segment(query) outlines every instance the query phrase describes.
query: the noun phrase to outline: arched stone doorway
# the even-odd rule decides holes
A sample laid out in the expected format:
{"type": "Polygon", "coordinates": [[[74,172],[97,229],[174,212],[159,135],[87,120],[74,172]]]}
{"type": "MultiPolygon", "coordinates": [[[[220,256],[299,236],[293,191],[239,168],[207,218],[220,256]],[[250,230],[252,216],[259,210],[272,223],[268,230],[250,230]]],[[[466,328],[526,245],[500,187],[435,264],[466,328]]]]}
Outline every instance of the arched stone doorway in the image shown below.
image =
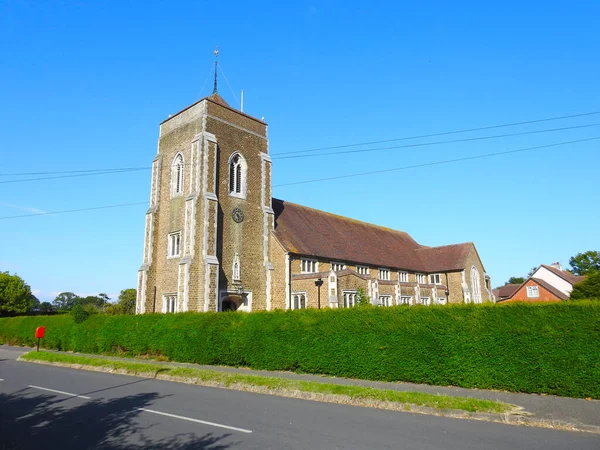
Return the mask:
{"type": "Polygon", "coordinates": [[[247,300],[247,294],[236,294],[228,293],[223,296],[221,303],[221,311],[229,311],[246,310],[247,300]]]}

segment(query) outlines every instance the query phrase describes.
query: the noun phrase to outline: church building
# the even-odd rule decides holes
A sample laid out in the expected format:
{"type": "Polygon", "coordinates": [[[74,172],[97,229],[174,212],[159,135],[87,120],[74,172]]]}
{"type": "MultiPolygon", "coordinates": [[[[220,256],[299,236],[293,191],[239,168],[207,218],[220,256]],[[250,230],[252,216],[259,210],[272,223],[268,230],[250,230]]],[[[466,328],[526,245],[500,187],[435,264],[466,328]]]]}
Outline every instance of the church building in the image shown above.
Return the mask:
{"type": "Polygon", "coordinates": [[[420,245],[406,233],[336,215],[273,198],[271,188],[271,164],[266,123],[231,107],[217,94],[215,81],[215,92],[172,116],[160,124],[157,154],[152,163],[150,206],[146,214],[143,262],[138,274],[136,313],[233,310],[248,311],[284,309],[353,307],[360,289],[377,306],[494,302],[490,282],[473,242],[432,248],[420,245]]]}

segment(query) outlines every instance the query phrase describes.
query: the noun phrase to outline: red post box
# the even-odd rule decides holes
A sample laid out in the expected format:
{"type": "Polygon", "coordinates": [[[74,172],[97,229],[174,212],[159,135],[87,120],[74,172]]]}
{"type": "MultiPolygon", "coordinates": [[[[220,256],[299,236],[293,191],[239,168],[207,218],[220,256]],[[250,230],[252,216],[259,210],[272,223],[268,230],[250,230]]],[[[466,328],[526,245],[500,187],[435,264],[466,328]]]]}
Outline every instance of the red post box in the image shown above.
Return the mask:
{"type": "Polygon", "coordinates": [[[43,327],[37,327],[35,332],[35,336],[37,340],[37,350],[39,353],[39,347],[40,339],[44,337],[45,327],[41,326],[43,327]]]}

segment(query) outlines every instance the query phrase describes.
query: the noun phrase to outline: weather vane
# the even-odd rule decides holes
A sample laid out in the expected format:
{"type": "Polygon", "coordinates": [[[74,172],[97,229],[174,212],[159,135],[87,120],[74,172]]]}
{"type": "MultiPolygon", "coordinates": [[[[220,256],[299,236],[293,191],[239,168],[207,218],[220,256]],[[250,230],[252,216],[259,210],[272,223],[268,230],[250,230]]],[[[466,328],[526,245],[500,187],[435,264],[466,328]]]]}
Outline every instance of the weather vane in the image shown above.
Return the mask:
{"type": "Polygon", "coordinates": [[[213,94],[216,94],[217,92],[217,77],[218,57],[218,52],[219,54],[218,46],[217,46],[213,53],[214,53],[215,57],[215,66],[214,81],[214,85],[213,94]]]}

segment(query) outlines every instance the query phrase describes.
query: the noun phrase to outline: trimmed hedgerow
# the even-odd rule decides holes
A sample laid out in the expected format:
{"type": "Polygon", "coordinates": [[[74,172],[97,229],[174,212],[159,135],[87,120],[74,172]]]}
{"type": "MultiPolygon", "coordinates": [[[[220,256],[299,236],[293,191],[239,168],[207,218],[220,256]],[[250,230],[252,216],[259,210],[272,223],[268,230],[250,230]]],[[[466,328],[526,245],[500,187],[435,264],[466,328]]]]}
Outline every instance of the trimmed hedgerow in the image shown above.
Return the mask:
{"type": "Polygon", "coordinates": [[[46,325],[46,337],[42,345],[47,348],[80,352],[160,357],[175,361],[215,365],[245,366],[257,369],[294,371],[373,380],[398,381],[570,396],[600,398],[600,303],[580,301],[537,305],[532,304],[370,308],[233,313],[193,313],[134,316],[114,316],[96,315],[77,325],[70,316],[0,318],[0,343],[34,345],[34,328],[46,325]]]}

